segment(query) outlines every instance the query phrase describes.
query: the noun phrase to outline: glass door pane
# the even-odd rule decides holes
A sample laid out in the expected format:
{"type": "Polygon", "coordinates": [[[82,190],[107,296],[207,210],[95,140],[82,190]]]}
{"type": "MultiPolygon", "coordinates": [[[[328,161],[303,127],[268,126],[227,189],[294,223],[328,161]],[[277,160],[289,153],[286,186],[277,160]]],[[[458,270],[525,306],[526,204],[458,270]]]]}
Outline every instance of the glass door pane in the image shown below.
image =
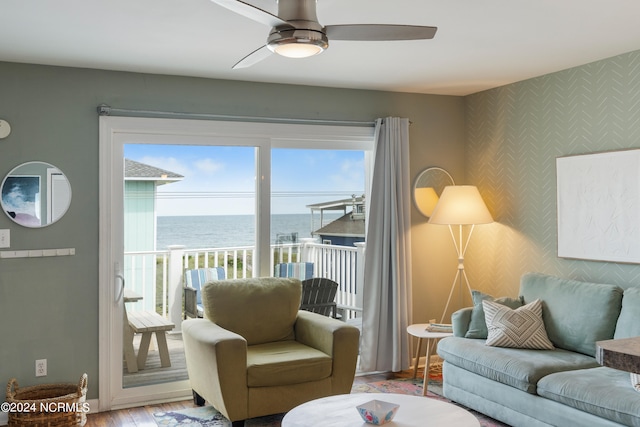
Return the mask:
{"type": "MultiPolygon", "coordinates": [[[[306,262],[313,263],[313,276],[329,278],[340,284],[336,302],[343,307],[357,305],[356,288],[357,250],[353,243],[365,241],[366,228],[364,211],[365,173],[365,152],[354,150],[274,148],[272,152],[271,240],[273,245],[273,263],[306,262]]],[[[357,317],[359,311],[342,309],[342,316],[348,318],[357,317]]]]}
{"type": "Polygon", "coordinates": [[[251,277],[254,270],[252,264],[255,247],[256,203],[255,187],[256,148],[244,146],[212,146],[168,144],[124,144],[124,222],[123,239],[124,245],[125,315],[124,336],[123,388],[139,387],[188,379],[180,331],[181,322],[184,317],[182,279],[184,269],[222,267],[227,278],[251,277]],[[153,333],[147,331],[148,327],[136,324],[153,321],[166,330],[153,333]]]}

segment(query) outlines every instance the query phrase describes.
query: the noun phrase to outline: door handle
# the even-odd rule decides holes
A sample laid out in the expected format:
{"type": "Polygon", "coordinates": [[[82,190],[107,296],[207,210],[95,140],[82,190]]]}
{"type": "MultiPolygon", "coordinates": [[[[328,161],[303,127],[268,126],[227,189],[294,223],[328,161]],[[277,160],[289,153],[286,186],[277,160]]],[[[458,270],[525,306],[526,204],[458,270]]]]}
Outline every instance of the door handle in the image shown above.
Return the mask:
{"type": "Polygon", "coordinates": [[[115,302],[119,302],[122,299],[124,291],[125,285],[125,278],[120,274],[116,274],[115,277],[116,279],[120,279],[121,283],[121,286],[119,292],[116,297],[115,302]]]}

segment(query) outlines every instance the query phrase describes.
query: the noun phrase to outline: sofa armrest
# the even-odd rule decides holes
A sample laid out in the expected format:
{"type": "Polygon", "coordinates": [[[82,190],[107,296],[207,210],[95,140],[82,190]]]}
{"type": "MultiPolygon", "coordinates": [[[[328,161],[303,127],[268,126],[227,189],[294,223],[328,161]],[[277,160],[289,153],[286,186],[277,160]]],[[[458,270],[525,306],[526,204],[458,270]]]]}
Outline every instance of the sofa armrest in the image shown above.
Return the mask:
{"type": "Polygon", "coordinates": [[[243,337],[230,331],[224,329],[207,319],[189,319],[182,322],[182,331],[187,368],[192,389],[205,399],[228,418],[234,420],[248,418],[247,356],[247,342],[243,337]]]}
{"type": "Polygon", "coordinates": [[[330,355],[333,359],[332,380],[332,392],[336,394],[349,393],[351,389],[356,367],[359,348],[359,340],[360,332],[357,328],[336,319],[301,310],[298,314],[294,328],[297,341],[330,355]]]}
{"type": "Polygon", "coordinates": [[[457,337],[464,337],[468,330],[469,325],[471,320],[471,314],[474,307],[465,307],[453,313],[451,317],[452,321],[453,335],[457,337]]]}

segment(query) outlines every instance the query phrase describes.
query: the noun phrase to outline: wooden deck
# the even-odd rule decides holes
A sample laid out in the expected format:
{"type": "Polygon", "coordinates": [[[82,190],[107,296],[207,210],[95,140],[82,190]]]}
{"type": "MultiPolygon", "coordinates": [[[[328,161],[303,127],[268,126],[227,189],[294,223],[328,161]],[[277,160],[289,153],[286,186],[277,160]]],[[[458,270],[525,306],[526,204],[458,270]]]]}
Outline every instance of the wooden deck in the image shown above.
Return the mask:
{"type": "MultiPolygon", "coordinates": [[[[152,346],[149,350],[146,363],[145,368],[135,373],[129,373],[126,368],[126,365],[123,360],[123,386],[126,388],[131,387],[142,386],[188,379],[184,354],[182,337],[180,333],[175,334],[169,333],[167,336],[167,343],[169,351],[171,366],[162,368],[158,349],[154,339],[152,339],[152,346]]],[[[134,348],[137,353],[140,346],[141,338],[141,334],[136,334],[134,338],[134,348]]]]}

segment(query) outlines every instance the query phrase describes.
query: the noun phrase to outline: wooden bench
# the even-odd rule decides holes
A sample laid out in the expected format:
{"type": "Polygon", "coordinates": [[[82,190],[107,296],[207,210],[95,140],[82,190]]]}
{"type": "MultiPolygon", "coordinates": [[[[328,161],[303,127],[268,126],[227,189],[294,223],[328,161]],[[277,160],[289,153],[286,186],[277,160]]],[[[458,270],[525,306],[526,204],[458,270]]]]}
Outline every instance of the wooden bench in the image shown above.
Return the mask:
{"type": "Polygon", "coordinates": [[[141,341],[137,357],[137,369],[144,369],[147,357],[152,334],[155,334],[161,363],[161,367],[170,367],[171,363],[166,338],[166,332],[174,329],[175,325],[171,322],[154,312],[148,311],[127,312],[128,322],[132,332],[142,334],[141,341]]]}

